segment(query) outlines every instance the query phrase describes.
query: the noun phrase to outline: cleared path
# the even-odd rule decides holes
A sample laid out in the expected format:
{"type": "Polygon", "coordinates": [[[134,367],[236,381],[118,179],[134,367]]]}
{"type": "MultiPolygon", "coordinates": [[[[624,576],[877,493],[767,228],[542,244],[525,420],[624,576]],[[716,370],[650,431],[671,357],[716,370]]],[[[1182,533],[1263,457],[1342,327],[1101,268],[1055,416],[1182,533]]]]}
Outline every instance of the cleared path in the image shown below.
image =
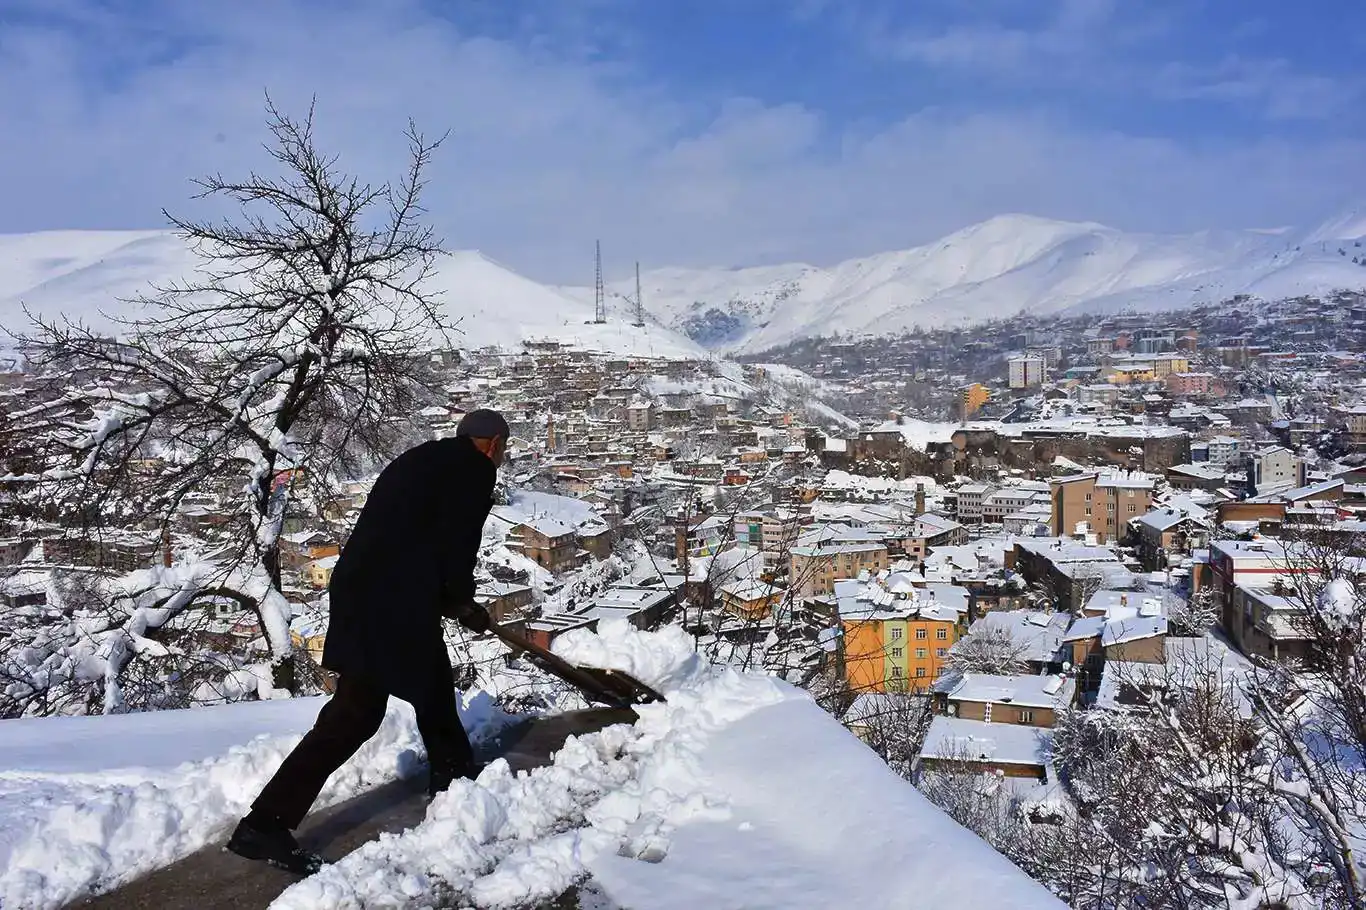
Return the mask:
{"type": "MultiPolygon", "coordinates": [[[[265,864],[242,859],[214,844],[109,893],[75,902],[68,906],[107,910],[262,910],[297,878],[265,864]]],[[[424,777],[393,782],[310,816],[296,835],[302,845],[334,861],[383,833],[403,831],[424,819],[427,803],[424,777]]],[[[547,765],[569,737],[593,732],[617,724],[635,722],[631,710],[597,708],[536,718],[516,725],[479,749],[484,760],[504,756],[514,772],[547,765]]]]}

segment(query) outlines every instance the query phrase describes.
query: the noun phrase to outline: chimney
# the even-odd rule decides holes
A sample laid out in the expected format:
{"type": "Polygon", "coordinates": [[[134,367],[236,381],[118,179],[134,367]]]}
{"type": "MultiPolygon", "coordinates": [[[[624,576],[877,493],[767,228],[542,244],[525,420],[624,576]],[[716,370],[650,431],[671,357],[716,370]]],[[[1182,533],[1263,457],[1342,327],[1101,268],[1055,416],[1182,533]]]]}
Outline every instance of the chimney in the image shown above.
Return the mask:
{"type": "Polygon", "coordinates": [[[923,482],[916,484],[915,499],[915,513],[917,516],[925,513],[925,490],[923,482]]]}

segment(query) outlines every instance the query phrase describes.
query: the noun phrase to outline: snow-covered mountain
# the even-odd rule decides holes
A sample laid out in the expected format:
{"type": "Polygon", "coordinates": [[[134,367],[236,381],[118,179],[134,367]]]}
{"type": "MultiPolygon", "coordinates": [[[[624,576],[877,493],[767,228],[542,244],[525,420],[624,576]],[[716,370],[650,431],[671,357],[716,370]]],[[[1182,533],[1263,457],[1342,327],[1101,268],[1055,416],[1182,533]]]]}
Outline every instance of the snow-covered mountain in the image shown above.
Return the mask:
{"type": "MultiPolygon", "coordinates": [[[[443,261],[437,280],[449,315],[460,319],[466,346],[516,346],[522,339],[552,337],[594,350],[676,356],[760,351],[798,339],[838,332],[876,335],[949,325],[967,325],[1024,311],[1041,314],[1175,309],[1243,294],[1268,300],[1366,286],[1366,212],[1350,211],[1313,228],[1202,232],[1184,235],[1129,233],[1093,223],[1064,222],[1023,215],[1001,215],[923,246],[846,261],[827,268],[800,263],[746,268],[661,268],[641,274],[647,326],[631,327],[635,278],[609,285],[607,324],[595,324],[591,287],[551,287],[533,281],[475,251],[459,251],[443,261]]],[[[23,306],[47,316],[61,311],[98,322],[100,309],[119,308],[118,300],[185,273],[195,261],[179,239],[160,231],[66,232],[0,236],[0,329],[24,325],[23,306]]]]}
{"type": "MultiPolygon", "coordinates": [[[[659,269],[642,273],[643,295],[649,313],[718,353],[755,352],[805,337],[842,332],[880,335],[910,329],[970,324],[1026,311],[1035,313],[1148,311],[1179,308],[1243,294],[1265,299],[1366,287],[1366,215],[1354,211],[1310,230],[1207,231],[1185,235],[1127,233],[1098,224],[1063,222],[1022,215],[1002,215],[923,246],[846,261],[825,269],[801,263],[751,268],[659,269]]],[[[634,279],[612,286],[617,295],[634,292],[634,279]]],[[[591,300],[589,290],[565,288],[566,295],[591,300]]]]}
{"type": "MultiPolygon", "coordinates": [[[[63,313],[100,327],[110,325],[103,313],[128,314],[128,305],[118,302],[191,273],[197,260],[175,235],[161,231],[61,231],[0,236],[0,336],[28,325],[24,310],[49,317],[63,313]]],[[[449,317],[459,321],[457,344],[471,348],[493,345],[515,347],[526,338],[558,338],[577,347],[606,352],[651,354],[659,356],[696,356],[704,353],[696,343],[648,319],[646,327],[631,327],[629,317],[614,308],[608,323],[593,324],[594,310],[591,295],[587,302],[526,278],[474,251],[458,251],[441,261],[434,284],[444,295],[443,304],[449,317]]]]}

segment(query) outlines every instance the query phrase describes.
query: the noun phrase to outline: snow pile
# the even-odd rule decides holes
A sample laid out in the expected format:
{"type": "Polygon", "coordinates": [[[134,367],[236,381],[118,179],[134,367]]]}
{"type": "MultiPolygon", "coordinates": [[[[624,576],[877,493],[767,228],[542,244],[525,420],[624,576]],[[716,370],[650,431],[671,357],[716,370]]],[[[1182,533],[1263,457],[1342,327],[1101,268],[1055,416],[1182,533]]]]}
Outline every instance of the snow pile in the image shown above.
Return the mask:
{"type": "Polygon", "coordinates": [[[382,837],[290,888],[272,906],[286,910],[404,905],[515,908],[552,899],[579,884],[634,910],[694,910],[699,907],[796,910],[843,906],[904,907],[910,894],[923,906],[961,906],[969,882],[976,907],[1040,908],[1060,906],[1049,894],[975,837],[948,820],[801,691],[770,677],[703,664],[678,629],[646,634],[621,623],[604,623],[601,633],[568,633],[557,642],[559,652],[570,659],[629,670],[665,691],[668,703],[641,707],[640,721],[569,740],[552,765],[514,777],[503,760],[490,765],[477,782],[460,781],[430,805],[425,822],[405,832],[382,837]]]}
{"type": "Polygon", "coordinates": [[[654,865],[605,854],[591,867],[599,885],[619,904],[637,910],[689,910],[699,907],[757,910],[813,910],[832,907],[987,907],[1002,910],[1063,907],[1050,893],[965,829],[958,827],[810,700],[794,698],[761,709],[712,736],[699,767],[711,793],[725,798],[728,810],[725,818],[696,818],[676,828],[666,861],[654,865]]]}
{"type": "MultiPolygon", "coordinates": [[[[226,835],[316,716],[322,700],[305,698],[104,717],[48,718],[4,722],[0,752],[0,878],[0,907],[57,908],[87,892],[104,891],[184,856],[226,835]]],[[[329,780],[317,807],[341,801],[394,778],[416,772],[424,752],[410,707],[394,700],[377,735],[329,780]]],[[[465,722],[476,739],[489,734],[501,721],[488,698],[474,698],[462,705],[465,722]]]]}
{"type": "Polygon", "coordinates": [[[601,633],[571,632],[557,640],[557,652],[571,660],[626,670],[665,691],[669,703],[639,708],[640,721],[569,740],[551,765],[514,778],[503,759],[491,764],[476,783],[460,781],[430,806],[425,822],[409,831],[379,838],[288,890],[272,905],[277,908],[357,908],[378,905],[400,893],[412,905],[454,903],[457,896],[480,907],[512,907],[555,896],[588,875],[593,859],[622,850],[631,856],[658,859],[668,852],[669,834],[677,825],[699,818],[725,818],[725,806],[708,793],[697,766],[709,736],[764,706],[801,695],[771,677],[742,674],[703,664],[693,652],[691,639],[677,628],[646,634],[619,620],[603,622],[601,633]]]}

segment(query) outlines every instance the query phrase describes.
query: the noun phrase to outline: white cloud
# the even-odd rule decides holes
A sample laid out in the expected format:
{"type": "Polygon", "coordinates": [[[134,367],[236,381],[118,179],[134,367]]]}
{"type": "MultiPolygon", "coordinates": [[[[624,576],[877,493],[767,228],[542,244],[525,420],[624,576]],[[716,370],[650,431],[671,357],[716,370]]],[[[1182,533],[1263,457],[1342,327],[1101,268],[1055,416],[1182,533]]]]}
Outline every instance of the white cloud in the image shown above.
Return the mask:
{"type": "Polygon", "coordinates": [[[425,12],[415,1],[346,5],[321,18],[293,4],[241,0],[216,6],[214,21],[166,10],[187,18],[152,27],[104,19],[86,27],[100,44],[78,42],[69,28],[13,26],[0,33],[0,85],[0,116],[7,138],[0,146],[0,230],[160,225],[160,208],[190,212],[188,179],[214,169],[231,173],[263,164],[261,94],[267,87],[284,107],[298,110],[317,92],[320,137],[348,166],[370,180],[396,175],[401,165],[402,129],[410,115],[431,134],[451,129],[431,178],[429,208],[452,247],[477,247],[539,279],[587,282],[594,238],[602,238],[610,266],[623,272],[636,257],[646,264],[743,263],[801,258],[822,261],[917,243],[1005,210],[1108,222],[1125,228],[1154,230],[1299,222],[1323,216],[1366,192],[1361,143],[1282,140],[1193,143],[1091,131],[1049,111],[911,112],[888,125],[847,127],[813,107],[733,98],[683,101],[621,64],[473,35],[425,12]],[[101,45],[148,57],[134,70],[105,67],[96,52],[101,45]]]}

